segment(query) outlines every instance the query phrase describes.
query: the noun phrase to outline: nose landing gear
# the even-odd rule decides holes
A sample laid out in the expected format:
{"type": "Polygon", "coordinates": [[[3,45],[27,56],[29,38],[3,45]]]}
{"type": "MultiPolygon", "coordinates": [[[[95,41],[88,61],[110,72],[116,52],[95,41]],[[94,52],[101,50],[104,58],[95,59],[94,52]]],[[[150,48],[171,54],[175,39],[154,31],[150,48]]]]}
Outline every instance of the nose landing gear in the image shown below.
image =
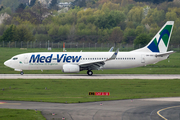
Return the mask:
{"type": "Polygon", "coordinates": [[[19,73],[22,75],[25,73],[22,71],[19,73]]]}

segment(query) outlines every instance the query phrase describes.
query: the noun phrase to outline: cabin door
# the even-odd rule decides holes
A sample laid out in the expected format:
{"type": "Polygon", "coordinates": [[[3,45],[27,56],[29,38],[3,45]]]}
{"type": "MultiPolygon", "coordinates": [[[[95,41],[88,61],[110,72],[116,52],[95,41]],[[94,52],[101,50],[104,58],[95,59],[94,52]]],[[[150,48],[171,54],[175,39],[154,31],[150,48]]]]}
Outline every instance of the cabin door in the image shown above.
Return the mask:
{"type": "Polygon", "coordinates": [[[145,55],[143,53],[141,56],[141,63],[145,63],[145,55]]]}
{"type": "Polygon", "coordinates": [[[24,55],[24,64],[28,64],[28,55],[24,55]]]}

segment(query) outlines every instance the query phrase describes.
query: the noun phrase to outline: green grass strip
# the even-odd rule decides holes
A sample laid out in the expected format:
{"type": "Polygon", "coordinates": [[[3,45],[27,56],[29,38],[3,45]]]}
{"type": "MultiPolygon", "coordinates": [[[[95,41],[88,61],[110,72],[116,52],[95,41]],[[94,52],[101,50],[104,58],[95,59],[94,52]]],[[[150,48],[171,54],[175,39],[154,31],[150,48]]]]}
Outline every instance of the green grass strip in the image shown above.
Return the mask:
{"type": "Polygon", "coordinates": [[[42,115],[40,111],[28,110],[12,109],[0,109],[0,120],[45,120],[45,119],[42,115]]]}
{"type": "Polygon", "coordinates": [[[21,79],[13,80],[2,80],[1,78],[0,83],[0,100],[10,100],[29,101],[33,101],[52,102],[65,103],[67,100],[67,103],[75,103],[86,102],[101,101],[114,100],[127,99],[146,98],[169,97],[173,97],[180,96],[180,90],[179,88],[180,84],[180,80],[138,80],[140,79],[132,80],[113,80],[115,79],[109,80],[88,80],[84,79],[74,80],[43,80],[39,79],[25,80],[21,79]],[[110,92],[110,96],[90,96],[89,97],[88,92],[110,92]]]}

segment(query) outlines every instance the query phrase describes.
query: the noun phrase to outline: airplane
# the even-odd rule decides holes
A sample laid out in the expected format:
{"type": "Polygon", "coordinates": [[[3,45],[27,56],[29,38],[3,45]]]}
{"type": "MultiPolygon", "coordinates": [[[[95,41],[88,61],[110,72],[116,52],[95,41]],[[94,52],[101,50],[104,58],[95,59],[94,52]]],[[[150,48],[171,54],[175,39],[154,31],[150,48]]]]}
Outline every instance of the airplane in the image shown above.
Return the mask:
{"type": "Polygon", "coordinates": [[[119,48],[114,52],[59,52],[45,52],[27,53],[21,54],[14,56],[10,59],[4,62],[4,65],[14,69],[16,71],[21,71],[20,74],[23,75],[23,70],[61,70],[65,73],[77,73],[86,69],[89,76],[93,75],[93,74],[92,70],[111,69],[122,69],[133,68],[143,66],[145,66],[149,64],[154,64],[160,61],[164,60],[168,58],[170,54],[174,53],[174,51],[167,51],[174,24],[174,21],[167,21],[165,24],[153,38],[145,47],[137,49],[132,51],[126,52],[119,52],[119,48]]]}

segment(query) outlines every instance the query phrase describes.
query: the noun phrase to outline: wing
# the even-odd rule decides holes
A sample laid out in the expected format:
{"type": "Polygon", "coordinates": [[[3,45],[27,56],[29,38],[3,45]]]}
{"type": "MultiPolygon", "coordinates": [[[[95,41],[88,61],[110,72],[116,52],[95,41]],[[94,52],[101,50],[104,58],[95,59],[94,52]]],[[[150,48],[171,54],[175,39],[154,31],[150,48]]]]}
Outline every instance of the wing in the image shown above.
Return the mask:
{"type": "Polygon", "coordinates": [[[103,60],[92,61],[84,62],[79,64],[81,70],[98,70],[102,69],[105,64],[106,61],[113,60],[115,59],[118,53],[119,49],[120,48],[118,48],[109,59],[103,60]]]}

